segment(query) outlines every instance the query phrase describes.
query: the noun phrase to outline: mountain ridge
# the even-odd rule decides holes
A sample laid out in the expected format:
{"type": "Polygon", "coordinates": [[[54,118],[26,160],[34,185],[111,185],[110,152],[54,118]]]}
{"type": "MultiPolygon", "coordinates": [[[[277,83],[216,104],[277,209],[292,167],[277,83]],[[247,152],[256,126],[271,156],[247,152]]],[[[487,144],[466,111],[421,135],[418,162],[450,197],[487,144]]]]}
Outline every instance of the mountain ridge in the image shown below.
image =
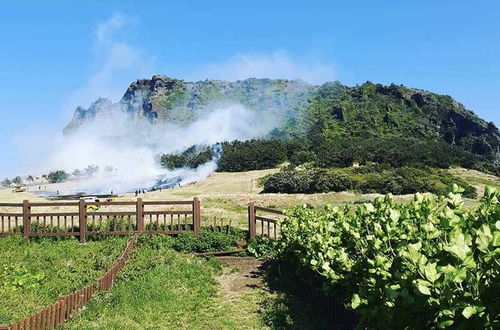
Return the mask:
{"type": "Polygon", "coordinates": [[[108,99],[99,98],[87,109],[80,106],[76,109],[72,120],[64,129],[65,134],[70,134],[89,122],[98,119],[103,115],[116,115],[125,114],[133,121],[146,121],[154,125],[162,123],[189,124],[212,109],[213,105],[240,104],[258,114],[265,114],[275,119],[278,124],[272,135],[284,138],[295,136],[306,136],[314,139],[314,135],[320,135],[324,138],[330,136],[357,136],[372,138],[395,135],[406,136],[410,135],[428,139],[440,139],[449,144],[462,146],[478,154],[492,154],[500,150],[500,132],[493,122],[486,122],[450,96],[442,95],[421,89],[392,84],[388,85],[377,84],[368,81],[361,85],[351,87],[345,86],[338,82],[329,82],[319,86],[312,85],[300,80],[253,78],[231,82],[220,80],[207,80],[190,82],[161,75],[155,75],[150,79],[140,79],[130,84],[120,101],[114,104],[108,99]]]}

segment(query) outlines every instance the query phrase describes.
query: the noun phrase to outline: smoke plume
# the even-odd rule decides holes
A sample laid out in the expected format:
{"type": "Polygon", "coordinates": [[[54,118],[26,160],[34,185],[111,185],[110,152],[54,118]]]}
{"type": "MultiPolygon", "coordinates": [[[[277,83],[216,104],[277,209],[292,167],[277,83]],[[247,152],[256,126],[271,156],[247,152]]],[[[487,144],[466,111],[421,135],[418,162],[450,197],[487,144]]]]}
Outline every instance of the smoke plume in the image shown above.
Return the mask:
{"type": "MultiPolygon", "coordinates": [[[[147,120],[132,120],[126,113],[118,111],[107,111],[97,114],[94,120],[86,123],[71,135],[61,135],[52,139],[50,150],[45,150],[40,169],[43,172],[60,169],[72,174],[78,168],[82,173],[90,165],[97,166],[100,170],[87,179],[79,181],[69,192],[74,193],[82,191],[89,193],[130,192],[139,189],[149,189],[155,186],[159,180],[169,183],[173,182],[183,184],[204,179],[217,168],[217,157],[195,169],[186,168],[170,171],[160,166],[158,159],[159,154],[181,152],[193,145],[213,145],[221,141],[246,140],[261,136],[267,132],[266,125],[261,124],[253,112],[238,104],[214,109],[187,126],[170,124],[172,123],[151,125],[147,120]]],[[[216,155],[220,156],[221,149],[217,149],[216,155]]]]}

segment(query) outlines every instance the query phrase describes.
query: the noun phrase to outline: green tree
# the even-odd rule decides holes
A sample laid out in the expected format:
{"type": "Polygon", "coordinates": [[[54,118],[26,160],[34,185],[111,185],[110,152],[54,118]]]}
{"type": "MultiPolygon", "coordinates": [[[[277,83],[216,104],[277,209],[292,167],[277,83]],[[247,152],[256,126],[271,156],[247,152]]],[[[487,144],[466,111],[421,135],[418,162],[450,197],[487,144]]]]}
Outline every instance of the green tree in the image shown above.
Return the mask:
{"type": "Polygon", "coordinates": [[[50,172],[49,173],[47,176],[47,180],[51,183],[63,182],[67,180],[68,174],[63,170],[58,170],[50,172]]]}
{"type": "Polygon", "coordinates": [[[218,171],[234,172],[256,170],[273,168],[282,163],[287,159],[287,150],[285,144],[281,141],[277,139],[273,139],[269,140],[251,140],[243,142],[239,141],[228,142],[222,143],[222,155],[218,162],[218,171]]]}
{"type": "Polygon", "coordinates": [[[96,173],[98,173],[100,169],[99,166],[93,164],[91,165],[90,165],[86,168],[85,169],[86,174],[90,176],[91,176],[96,173]]]}
{"type": "Polygon", "coordinates": [[[7,178],[4,178],[6,179],[2,181],[1,184],[3,186],[9,186],[11,184],[11,180],[7,178]]]}

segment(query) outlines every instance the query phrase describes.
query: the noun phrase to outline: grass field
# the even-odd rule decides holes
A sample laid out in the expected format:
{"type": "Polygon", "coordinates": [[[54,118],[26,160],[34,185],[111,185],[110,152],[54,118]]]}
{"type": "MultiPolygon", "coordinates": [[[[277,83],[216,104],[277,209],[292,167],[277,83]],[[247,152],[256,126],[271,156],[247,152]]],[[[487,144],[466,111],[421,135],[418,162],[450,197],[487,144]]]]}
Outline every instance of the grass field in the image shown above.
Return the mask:
{"type": "MultiPolygon", "coordinates": [[[[258,179],[270,173],[275,173],[277,169],[253,171],[238,173],[212,173],[207,179],[200,181],[195,185],[188,185],[160,191],[149,192],[138,196],[146,200],[191,200],[195,197],[199,198],[201,202],[202,225],[212,225],[215,218],[227,224],[230,220],[232,225],[247,229],[247,206],[249,202],[254,202],[258,206],[281,209],[289,208],[295,205],[306,203],[316,206],[322,206],[328,203],[335,205],[341,205],[345,203],[352,203],[371,200],[380,195],[376,194],[360,194],[348,192],[313,194],[260,194],[262,188],[258,186],[258,179]]],[[[25,198],[33,202],[41,202],[47,200],[31,192],[38,190],[38,185],[29,186],[29,192],[12,193],[10,189],[0,189],[0,201],[10,203],[22,202],[25,198]]],[[[41,187],[49,191],[59,190],[62,195],[79,184],[76,180],[55,184],[46,184],[41,187]]],[[[136,201],[135,193],[125,193],[116,198],[117,201],[136,201]]],[[[397,196],[395,200],[408,200],[412,196],[397,196]]],[[[43,208],[47,213],[56,209],[43,208]]],[[[16,211],[4,207],[1,211],[16,211]]]]}
{"type": "Polygon", "coordinates": [[[75,239],[68,239],[56,241],[51,239],[43,239],[39,241],[29,241],[20,236],[0,237],[0,249],[1,253],[0,266],[0,324],[7,324],[20,320],[58,300],[60,295],[66,295],[82,288],[92,282],[110,268],[116,260],[126,245],[127,238],[121,237],[115,237],[100,241],[92,241],[83,246],[75,239]]]}

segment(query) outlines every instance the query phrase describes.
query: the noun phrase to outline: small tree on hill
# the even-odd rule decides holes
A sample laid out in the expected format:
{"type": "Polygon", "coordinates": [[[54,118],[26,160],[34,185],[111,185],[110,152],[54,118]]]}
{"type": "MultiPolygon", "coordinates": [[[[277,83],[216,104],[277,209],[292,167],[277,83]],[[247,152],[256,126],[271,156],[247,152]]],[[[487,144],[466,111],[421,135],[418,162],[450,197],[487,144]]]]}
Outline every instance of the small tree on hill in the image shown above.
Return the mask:
{"type": "Polygon", "coordinates": [[[63,182],[67,180],[68,174],[63,170],[59,170],[50,172],[49,173],[47,176],[47,180],[51,183],[63,182]]]}

